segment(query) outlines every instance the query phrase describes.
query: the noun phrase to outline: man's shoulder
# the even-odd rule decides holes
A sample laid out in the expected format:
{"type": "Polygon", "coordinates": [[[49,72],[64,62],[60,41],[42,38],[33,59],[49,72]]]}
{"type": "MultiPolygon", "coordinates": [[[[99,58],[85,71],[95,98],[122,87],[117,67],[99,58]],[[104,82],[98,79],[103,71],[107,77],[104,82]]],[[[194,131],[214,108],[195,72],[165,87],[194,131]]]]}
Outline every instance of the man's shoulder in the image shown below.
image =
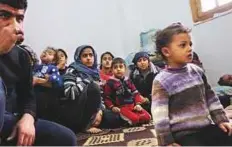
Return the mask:
{"type": "Polygon", "coordinates": [[[26,51],[27,50],[23,48],[17,45],[16,45],[14,49],[14,51],[18,53],[20,56],[29,57],[29,53],[26,51]]]}
{"type": "Polygon", "coordinates": [[[24,60],[29,56],[27,52],[21,47],[17,45],[13,47],[11,51],[7,54],[5,55],[8,56],[10,58],[12,58],[16,60],[24,60]]]}

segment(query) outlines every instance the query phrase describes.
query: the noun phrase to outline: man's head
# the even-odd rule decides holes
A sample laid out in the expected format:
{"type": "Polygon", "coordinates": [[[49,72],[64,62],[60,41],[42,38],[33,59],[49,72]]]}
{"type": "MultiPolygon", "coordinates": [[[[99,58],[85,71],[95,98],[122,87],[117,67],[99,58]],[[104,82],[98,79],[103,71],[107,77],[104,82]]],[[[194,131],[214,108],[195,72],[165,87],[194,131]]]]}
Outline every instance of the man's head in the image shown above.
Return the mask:
{"type": "Polygon", "coordinates": [[[113,74],[116,78],[120,79],[124,77],[126,72],[126,68],[127,70],[126,65],[126,64],[124,60],[124,59],[118,57],[113,59],[111,67],[112,69],[113,74]]]}
{"type": "Polygon", "coordinates": [[[56,49],[55,49],[52,47],[47,47],[42,53],[40,57],[42,63],[44,63],[48,64],[52,63],[56,64],[57,60],[57,53],[56,49]]]}
{"type": "Polygon", "coordinates": [[[218,84],[222,86],[232,86],[232,75],[227,74],[225,75],[224,75],[219,79],[218,84]]]}
{"type": "Polygon", "coordinates": [[[156,43],[157,51],[167,60],[168,64],[171,64],[176,67],[181,66],[187,63],[192,61],[192,44],[191,37],[189,34],[191,30],[187,28],[180,23],[175,23],[173,24],[158,32],[157,31],[156,38],[156,43]]]}
{"type": "Polygon", "coordinates": [[[0,52],[1,54],[8,53],[15,44],[15,43],[20,42],[21,42],[24,40],[24,36],[23,27],[24,16],[27,6],[27,0],[0,0],[0,34],[1,36],[5,36],[5,41],[3,42],[1,42],[1,48],[0,52]]]}
{"type": "Polygon", "coordinates": [[[26,10],[27,8],[28,3],[27,0],[0,0],[0,4],[4,4],[9,6],[13,8],[19,9],[23,9],[26,10]]]}

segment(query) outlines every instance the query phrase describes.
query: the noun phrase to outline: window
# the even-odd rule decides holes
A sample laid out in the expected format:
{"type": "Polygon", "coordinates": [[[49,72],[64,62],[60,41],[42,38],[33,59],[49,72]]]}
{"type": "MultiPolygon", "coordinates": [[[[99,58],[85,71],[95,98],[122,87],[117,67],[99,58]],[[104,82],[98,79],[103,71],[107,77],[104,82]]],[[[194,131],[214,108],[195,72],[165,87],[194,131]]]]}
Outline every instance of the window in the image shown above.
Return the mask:
{"type": "Polygon", "coordinates": [[[222,13],[231,9],[232,9],[232,0],[190,0],[190,3],[192,11],[193,21],[196,22],[202,21],[206,20],[210,18],[213,18],[215,14],[220,13],[222,13]]]}

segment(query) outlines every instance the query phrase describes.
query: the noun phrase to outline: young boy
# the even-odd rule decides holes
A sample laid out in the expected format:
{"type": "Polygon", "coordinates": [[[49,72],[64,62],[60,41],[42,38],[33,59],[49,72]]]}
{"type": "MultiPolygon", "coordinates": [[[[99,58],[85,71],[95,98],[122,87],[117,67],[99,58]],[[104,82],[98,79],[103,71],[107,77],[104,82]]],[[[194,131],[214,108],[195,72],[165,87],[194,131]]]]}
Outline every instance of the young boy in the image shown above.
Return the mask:
{"type": "Polygon", "coordinates": [[[156,43],[157,49],[165,59],[167,63],[167,68],[160,72],[154,79],[152,93],[152,114],[159,145],[166,146],[166,145],[175,146],[183,146],[188,145],[193,146],[218,145],[232,145],[232,139],[230,136],[232,131],[231,126],[222,106],[219,101],[218,98],[211,89],[210,85],[207,82],[206,78],[202,69],[196,65],[190,63],[192,60],[192,42],[189,34],[190,30],[179,23],[174,23],[156,34],[156,43]],[[207,116],[211,115],[211,119],[207,116]],[[213,120],[215,124],[211,124],[213,120]]]}
{"type": "Polygon", "coordinates": [[[104,88],[104,101],[106,106],[114,112],[116,113],[120,113],[121,117],[125,120],[131,125],[146,123],[151,119],[151,117],[148,112],[143,109],[140,104],[141,104],[141,96],[136,89],[132,82],[126,77],[125,76],[126,69],[126,65],[125,61],[121,58],[115,58],[112,63],[112,71],[114,76],[110,79],[107,82],[104,88]]]}
{"type": "Polygon", "coordinates": [[[33,79],[33,85],[40,85],[48,83],[46,82],[51,82],[53,86],[61,87],[63,83],[62,82],[62,78],[61,80],[60,75],[58,69],[55,65],[57,60],[57,51],[54,49],[50,47],[49,47],[43,51],[40,57],[42,64],[35,66],[34,70],[33,79]]]}
{"type": "Polygon", "coordinates": [[[151,114],[151,97],[152,83],[154,79],[155,75],[156,76],[160,69],[151,62],[150,61],[149,56],[147,52],[142,51],[137,53],[136,53],[132,61],[133,62],[135,67],[130,73],[130,78],[131,80],[134,84],[136,88],[143,97],[143,102],[142,107],[151,114]]]}

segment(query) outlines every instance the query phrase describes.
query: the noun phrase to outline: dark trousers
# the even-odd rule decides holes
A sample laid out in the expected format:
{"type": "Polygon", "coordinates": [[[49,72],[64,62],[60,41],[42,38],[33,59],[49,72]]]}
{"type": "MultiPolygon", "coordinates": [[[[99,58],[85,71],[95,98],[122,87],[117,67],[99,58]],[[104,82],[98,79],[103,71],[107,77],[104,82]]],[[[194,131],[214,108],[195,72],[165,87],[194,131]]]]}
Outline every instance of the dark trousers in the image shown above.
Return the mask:
{"type": "Polygon", "coordinates": [[[210,125],[210,126],[203,128],[199,131],[199,132],[188,135],[185,136],[178,139],[176,139],[176,143],[180,144],[182,146],[231,146],[232,144],[232,136],[228,136],[228,133],[224,133],[218,126],[214,125],[210,125]]]}
{"type": "Polygon", "coordinates": [[[220,101],[224,108],[225,108],[230,105],[230,97],[232,96],[226,95],[222,96],[220,96],[218,97],[220,101]]]}
{"type": "Polygon", "coordinates": [[[71,129],[76,133],[82,131],[89,125],[91,117],[95,114],[96,114],[100,107],[101,101],[100,87],[95,83],[91,83],[87,86],[86,86],[82,93],[78,98],[79,99],[71,100],[67,100],[61,103],[59,110],[56,112],[59,112],[58,120],[54,120],[57,122],[58,122],[63,125],[66,126],[71,129]]]}
{"type": "Polygon", "coordinates": [[[49,88],[41,86],[35,86],[34,89],[36,98],[37,110],[36,115],[37,113],[37,117],[42,119],[49,120],[53,120],[58,116],[56,116],[58,104],[59,103],[58,100],[60,92],[59,89],[53,88],[49,88]]]}
{"type": "Polygon", "coordinates": [[[103,112],[103,116],[102,121],[100,126],[101,128],[112,129],[122,127],[126,125],[128,123],[121,118],[119,113],[114,113],[112,110],[106,109],[103,112]]]}
{"type": "Polygon", "coordinates": [[[143,109],[145,109],[151,116],[151,100],[149,103],[145,104],[143,104],[141,105],[143,109]]]}
{"type": "MultiPolygon", "coordinates": [[[[77,144],[76,135],[69,129],[56,123],[51,122],[49,121],[38,119],[35,124],[36,133],[35,135],[36,137],[34,145],[39,146],[76,146],[77,144]]],[[[16,145],[17,140],[17,136],[14,140],[10,141],[6,141],[6,139],[11,133],[17,121],[17,119],[13,114],[9,113],[5,113],[4,118],[4,124],[1,133],[0,132],[2,141],[1,144],[2,145],[12,145],[10,146],[16,145]]]]}

